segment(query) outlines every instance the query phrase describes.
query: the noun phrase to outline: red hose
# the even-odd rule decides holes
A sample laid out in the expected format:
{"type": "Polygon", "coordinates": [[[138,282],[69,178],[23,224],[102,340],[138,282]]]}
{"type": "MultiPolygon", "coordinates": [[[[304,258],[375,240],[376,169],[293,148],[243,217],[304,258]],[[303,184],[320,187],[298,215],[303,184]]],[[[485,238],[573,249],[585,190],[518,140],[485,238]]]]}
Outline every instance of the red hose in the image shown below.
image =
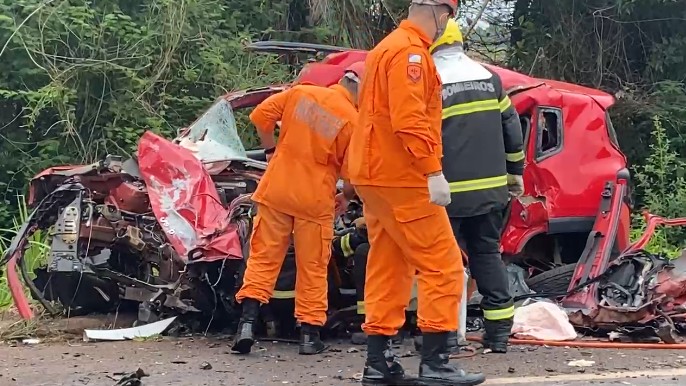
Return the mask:
{"type": "Polygon", "coordinates": [[[7,274],[8,286],[14,302],[20,316],[25,320],[30,320],[34,316],[24,292],[23,287],[16,270],[16,262],[18,255],[23,249],[17,247],[17,251],[12,256],[7,263],[7,274]]]}
{"type": "MultiPolygon", "coordinates": [[[[656,349],[677,350],[686,349],[686,343],[669,344],[665,343],[621,343],[602,341],[550,341],[522,339],[513,339],[508,340],[510,344],[517,345],[549,346],[558,347],[587,348],[640,349],[656,349]]],[[[467,340],[474,342],[481,342],[481,337],[475,336],[468,336],[467,340]]]]}

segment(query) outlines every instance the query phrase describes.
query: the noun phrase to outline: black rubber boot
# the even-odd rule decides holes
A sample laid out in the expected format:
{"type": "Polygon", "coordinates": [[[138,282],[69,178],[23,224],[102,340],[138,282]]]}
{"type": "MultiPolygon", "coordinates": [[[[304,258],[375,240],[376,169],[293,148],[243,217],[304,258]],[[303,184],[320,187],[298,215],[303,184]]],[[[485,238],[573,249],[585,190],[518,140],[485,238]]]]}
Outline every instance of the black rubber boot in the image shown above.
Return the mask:
{"type": "Polygon", "coordinates": [[[445,353],[447,352],[448,332],[444,333],[424,333],[419,372],[419,380],[423,385],[430,386],[469,386],[478,385],[485,382],[485,376],[480,373],[468,373],[459,367],[449,364],[449,360],[445,353]]]}
{"type": "Polygon", "coordinates": [[[245,298],[242,303],[242,315],[238,326],[238,330],[234,339],[234,343],[231,349],[233,351],[240,354],[245,354],[250,353],[251,348],[255,341],[254,336],[254,326],[259,314],[260,303],[257,300],[245,298]]]}
{"type": "Polygon", "coordinates": [[[484,320],[484,326],[485,332],[482,338],[482,343],[484,347],[484,350],[488,350],[493,353],[507,353],[508,347],[508,343],[513,323],[513,319],[507,319],[503,320],[495,321],[484,320]]]}
{"type": "Polygon", "coordinates": [[[458,336],[458,332],[457,331],[453,331],[448,333],[448,337],[447,346],[450,351],[457,350],[459,346],[458,336]]]}
{"type": "MultiPolygon", "coordinates": [[[[459,351],[459,345],[458,332],[454,331],[448,333],[448,337],[447,350],[446,352],[448,355],[460,352],[459,351]]],[[[416,351],[421,352],[422,344],[422,337],[423,336],[419,335],[414,337],[414,345],[416,351]]]]}
{"type": "Polygon", "coordinates": [[[367,335],[363,332],[356,332],[352,334],[351,335],[351,343],[355,345],[366,345],[367,343],[367,335]]]}
{"type": "Polygon", "coordinates": [[[328,348],[322,341],[320,337],[320,327],[304,323],[301,324],[300,340],[299,355],[313,355],[318,354],[324,351],[328,348]]]}
{"type": "Polygon", "coordinates": [[[369,335],[367,342],[367,358],[363,373],[362,384],[366,386],[376,385],[389,386],[418,386],[423,384],[417,382],[417,379],[406,375],[398,359],[391,350],[390,341],[390,337],[378,335],[369,335]]]}

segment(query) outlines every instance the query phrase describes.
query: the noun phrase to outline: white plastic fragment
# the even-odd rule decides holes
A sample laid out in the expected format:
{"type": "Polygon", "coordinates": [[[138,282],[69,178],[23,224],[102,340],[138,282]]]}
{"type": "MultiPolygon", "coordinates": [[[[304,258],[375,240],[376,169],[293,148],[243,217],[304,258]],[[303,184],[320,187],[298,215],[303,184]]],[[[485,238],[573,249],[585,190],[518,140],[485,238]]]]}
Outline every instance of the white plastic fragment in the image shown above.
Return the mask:
{"type": "Polygon", "coordinates": [[[580,360],[576,360],[568,362],[568,366],[575,367],[590,367],[594,365],[596,361],[592,361],[581,359],[580,360]]]}
{"type": "Polygon", "coordinates": [[[84,330],[83,340],[87,342],[92,340],[111,341],[115,341],[130,340],[140,338],[148,338],[153,336],[162,334],[171,324],[177,317],[175,316],[170,318],[140,326],[130,328],[107,330],[96,330],[88,329],[84,330]]]}

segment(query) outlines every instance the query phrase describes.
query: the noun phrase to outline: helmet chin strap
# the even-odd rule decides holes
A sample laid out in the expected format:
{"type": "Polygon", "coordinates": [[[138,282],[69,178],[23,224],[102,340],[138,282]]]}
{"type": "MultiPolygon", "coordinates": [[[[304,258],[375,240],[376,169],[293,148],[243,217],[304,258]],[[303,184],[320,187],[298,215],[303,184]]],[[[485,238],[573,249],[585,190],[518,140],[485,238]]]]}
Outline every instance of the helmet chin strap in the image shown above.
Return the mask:
{"type": "Polygon", "coordinates": [[[432,7],[432,10],[434,22],[436,29],[436,33],[433,39],[433,41],[435,41],[442,36],[443,33],[446,27],[442,27],[438,24],[440,24],[440,16],[437,15],[436,10],[437,7],[432,7]]]}

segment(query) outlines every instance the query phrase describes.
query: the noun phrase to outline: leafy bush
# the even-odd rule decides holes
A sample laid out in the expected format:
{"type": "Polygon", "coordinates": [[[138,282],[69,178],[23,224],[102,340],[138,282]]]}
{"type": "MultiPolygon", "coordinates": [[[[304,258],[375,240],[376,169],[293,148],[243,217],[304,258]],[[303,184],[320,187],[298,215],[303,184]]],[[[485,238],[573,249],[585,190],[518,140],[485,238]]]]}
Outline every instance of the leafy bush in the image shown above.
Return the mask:
{"type": "MultiPolygon", "coordinates": [[[[39,231],[33,234],[29,239],[29,245],[23,256],[24,261],[31,276],[35,269],[45,265],[50,246],[46,242],[46,235],[39,231]]],[[[17,197],[19,211],[19,215],[13,221],[13,227],[10,229],[0,229],[0,233],[8,236],[0,236],[0,256],[4,255],[12,239],[25,221],[29,214],[23,196],[17,197]]],[[[12,300],[7,283],[6,273],[4,273],[0,279],[0,312],[12,304],[12,300]]]]}
{"type": "Polygon", "coordinates": [[[280,82],[291,77],[289,67],[279,62],[275,56],[248,54],[243,48],[245,42],[270,32],[287,12],[289,1],[189,0],[132,1],[128,0],[103,1],[73,0],[47,2],[43,0],[0,0],[0,46],[6,42],[6,47],[0,49],[0,193],[4,193],[4,206],[0,206],[0,227],[9,225],[16,209],[12,197],[23,193],[26,181],[42,169],[59,164],[80,164],[93,162],[109,153],[125,156],[134,152],[139,137],[146,130],[169,135],[192,121],[219,96],[232,90],[280,82]]]}
{"type": "MultiPolygon", "coordinates": [[[[655,214],[667,217],[686,217],[686,179],[683,174],[686,169],[686,163],[679,158],[677,152],[673,149],[672,141],[668,138],[660,117],[654,116],[653,121],[652,142],[650,146],[650,152],[644,164],[635,167],[635,176],[634,180],[638,189],[642,192],[641,206],[655,214]]],[[[665,228],[657,230],[649,245],[651,252],[658,252],[673,254],[686,246],[686,229],[681,228],[665,228]]],[[[638,237],[645,225],[642,220],[637,217],[635,221],[635,230],[632,236],[638,237]]]]}

